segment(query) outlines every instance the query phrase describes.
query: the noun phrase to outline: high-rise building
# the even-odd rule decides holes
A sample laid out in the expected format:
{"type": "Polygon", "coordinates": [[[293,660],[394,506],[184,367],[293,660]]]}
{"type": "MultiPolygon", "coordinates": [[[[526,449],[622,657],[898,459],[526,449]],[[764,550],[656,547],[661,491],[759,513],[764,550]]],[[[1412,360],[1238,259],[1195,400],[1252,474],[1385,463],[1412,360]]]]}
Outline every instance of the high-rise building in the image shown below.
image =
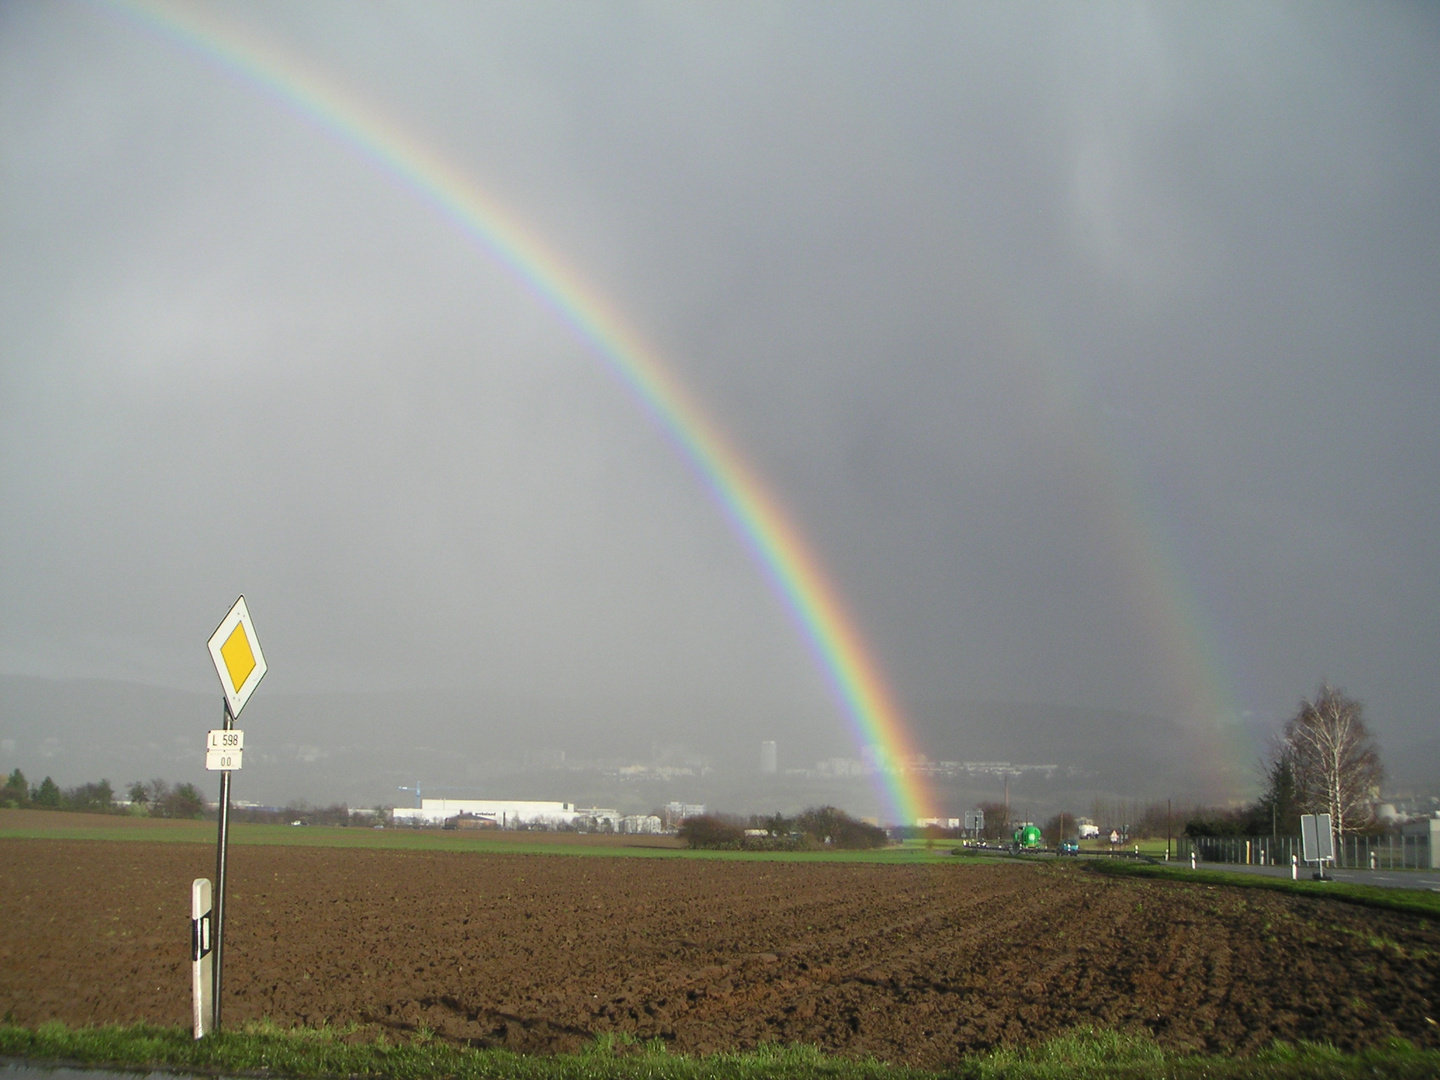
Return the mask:
{"type": "Polygon", "coordinates": [[[777,744],[772,739],[761,742],[760,765],[761,774],[776,774],[778,765],[777,744]]]}

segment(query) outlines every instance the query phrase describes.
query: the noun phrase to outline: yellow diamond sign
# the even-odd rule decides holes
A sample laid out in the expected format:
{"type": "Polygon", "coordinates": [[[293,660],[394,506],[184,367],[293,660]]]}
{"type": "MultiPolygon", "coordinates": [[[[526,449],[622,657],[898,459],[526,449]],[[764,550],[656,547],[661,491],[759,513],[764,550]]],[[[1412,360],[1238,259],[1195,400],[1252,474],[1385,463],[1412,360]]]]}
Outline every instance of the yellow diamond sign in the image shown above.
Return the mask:
{"type": "Polygon", "coordinates": [[[265,673],[266,665],[242,594],[210,639],[209,649],[222,685],[231,717],[237,717],[265,673]]]}
{"type": "Polygon", "coordinates": [[[238,687],[242,686],[256,665],[243,624],[237,624],[220,650],[231,685],[238,687]]]}

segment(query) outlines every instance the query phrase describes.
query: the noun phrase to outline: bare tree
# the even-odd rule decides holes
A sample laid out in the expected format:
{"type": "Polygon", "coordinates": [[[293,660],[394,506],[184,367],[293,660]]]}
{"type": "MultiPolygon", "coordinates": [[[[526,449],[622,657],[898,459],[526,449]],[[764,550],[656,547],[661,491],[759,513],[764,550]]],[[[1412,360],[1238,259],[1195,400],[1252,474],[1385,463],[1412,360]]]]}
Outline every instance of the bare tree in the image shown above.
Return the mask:
{"type": "Polygon", "coordinates": [[[1301,806],[1309,812],[1329,812],[1337,835],[1370,820],[1384,772],[1374,740],[1363,719],[1361,704],[1323,682],[1314,700],[1302,700],[1298,713],[1284,725],[1283,743],[1301,806]]]}

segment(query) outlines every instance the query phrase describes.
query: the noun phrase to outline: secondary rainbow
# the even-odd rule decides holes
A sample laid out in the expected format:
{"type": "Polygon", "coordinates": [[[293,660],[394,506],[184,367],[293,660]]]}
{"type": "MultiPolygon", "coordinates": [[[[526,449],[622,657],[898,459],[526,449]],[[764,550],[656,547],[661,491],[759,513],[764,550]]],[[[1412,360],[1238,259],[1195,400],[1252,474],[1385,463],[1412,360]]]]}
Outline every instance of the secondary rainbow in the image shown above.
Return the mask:
{"type": "MultiPolygon", "coordinates": [[[[562,260],[448,161],[333,81],[253,32],[191,9],[153,3],[110,4],[110,10],[130,14],[167,39],[209,59],[326,132],[420,195],[511,271],[559,319],[570,327],[627,387],[715,497],[793,617],[861,742],[877,746],[892,763],[904,762],[915,754],[908,727],[879,667],[816,555],[771,491],[656,353],[562,260]]],[[[920,774],[893,768],[879,772],[894,820],[908,824],[934,813],[930,793],[920,774]]]]}

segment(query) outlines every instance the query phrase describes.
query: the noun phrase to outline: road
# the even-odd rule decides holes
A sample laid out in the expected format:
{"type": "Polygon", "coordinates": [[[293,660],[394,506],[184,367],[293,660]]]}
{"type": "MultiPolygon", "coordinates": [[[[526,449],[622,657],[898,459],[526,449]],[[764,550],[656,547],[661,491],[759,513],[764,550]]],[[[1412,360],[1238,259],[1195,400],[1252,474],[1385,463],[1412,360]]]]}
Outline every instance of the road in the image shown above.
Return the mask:
{"type": "MultiPolygon", "coordinates": [[[[1427,890],[1440,892],[1440,870],[1373,870],[1326,868],[1326,876],[1338,881],[1392,888],[1403,888],[1427,890]]],[[[1289,878],[1292,868],[1283,866],[1258,866],[1238,864],[1200,862],[1198,868],[1214,871],[1260,874],[1266,876],[1289,878]]],[[[1314,868],[1301,867],[1298,873],[1301,879],[1311,879],[1314,868]]],[[[1169,865],[1187,865],[1183,863],[1173,863],[1169,865]]]]}

